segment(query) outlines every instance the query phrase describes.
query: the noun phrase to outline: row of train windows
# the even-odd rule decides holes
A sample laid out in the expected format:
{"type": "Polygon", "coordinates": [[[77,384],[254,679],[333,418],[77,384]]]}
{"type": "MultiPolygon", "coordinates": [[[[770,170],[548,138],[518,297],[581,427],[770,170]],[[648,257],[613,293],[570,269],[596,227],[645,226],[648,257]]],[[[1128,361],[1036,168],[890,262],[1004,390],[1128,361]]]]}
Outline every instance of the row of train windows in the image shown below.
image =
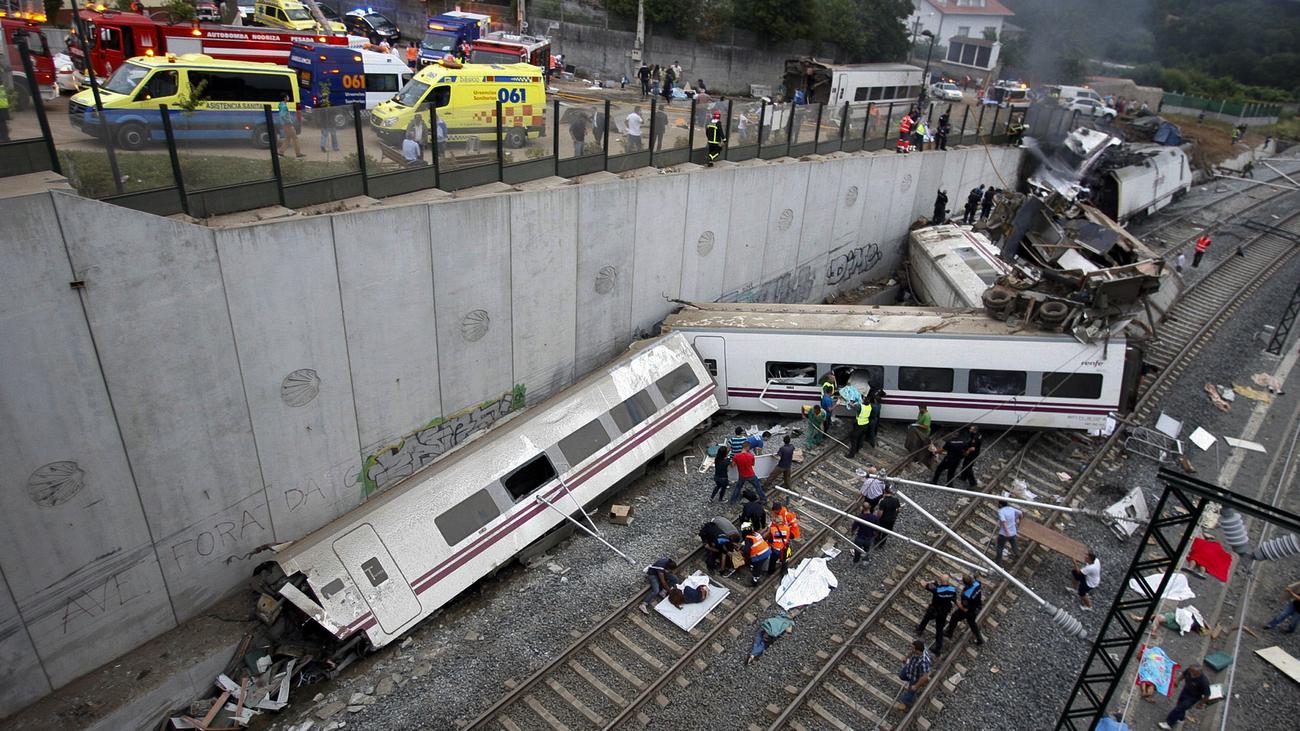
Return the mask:
{"type": "MultiPolygon", "coordinates": [[[[1032,396],[1077,399],[1099,399],[1102,393],[1103,375],[1093,373],[1067,373],[982,369],[967,369],[965,390],[954,389],[958,371],[950,368],[910,366],[834,365],[832,369],[840,383],[866,381],[872,388],[883,388],[886,381],[886,369],[893,371],[890,387],[902,391],[944,393],[961,393],[1012,396],[1026,396],[1032,380],[1040,380],[1041,385],[1032,396]],[[1030,379],[1039,375],[1042,379],[1030,379]]],[[[785,385],[816,385],[817,364],[794,362],[766,362],[766,378],[769,383],[785,385]]]]}
{"type": "MultiPolygon", "coordinates": [[[[612,434],[600,417],[595,418],[559,440],[555,446],[571,469],[613,441],[628,433],[655,414],[660,409],[651,390],[656,391],[665,405],[671,404],[697,387],[700,381],[689,364],[683,364],[609,410],[606,414],[618,431],[612,434]]],[[[436,518],[435,523],[448,546],[455,546],[501,514],[502,510],[492,495],[493,484],[474,493],[436,518]]],[[[551,458],[543,451],[499,480],[512,501],[517,502],[555,479],[557,472],[551,458]]]]}

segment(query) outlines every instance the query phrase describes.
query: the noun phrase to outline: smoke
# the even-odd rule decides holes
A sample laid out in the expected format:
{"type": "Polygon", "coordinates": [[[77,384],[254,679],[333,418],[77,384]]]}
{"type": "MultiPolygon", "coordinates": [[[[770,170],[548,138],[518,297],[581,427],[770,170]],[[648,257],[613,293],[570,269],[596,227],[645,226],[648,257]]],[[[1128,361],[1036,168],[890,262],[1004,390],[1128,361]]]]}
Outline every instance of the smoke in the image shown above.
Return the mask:
{"type": "Polygon", "coordinates": [[[1007,73],[1034,83],[1075,83],[1084,80],[1091,60],[1142,61],[1140,54],[1150,52],[1151,36],[1150,28],[1152,0],[1001,0],[1016,15],[1007,21],[1023,29],[1023,36],[1015,42],[1021,46],[1017,61],[1007,73]]]}

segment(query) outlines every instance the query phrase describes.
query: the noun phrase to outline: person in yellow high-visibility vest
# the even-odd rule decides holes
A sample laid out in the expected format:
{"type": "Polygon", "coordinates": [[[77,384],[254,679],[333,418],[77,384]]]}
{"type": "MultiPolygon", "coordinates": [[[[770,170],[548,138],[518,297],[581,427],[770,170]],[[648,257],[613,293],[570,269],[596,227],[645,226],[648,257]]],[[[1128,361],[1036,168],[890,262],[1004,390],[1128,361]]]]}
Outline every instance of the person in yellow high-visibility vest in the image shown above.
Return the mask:
{"type": "Polygon", "coordinates": [[[857,404],[858,409],[854,426],[851,444],[848,453],[848,458],[853,458],[861,446],[866,437],[873,410],[873,406],[871,400],[864,397],[860,404],[857,404]]]}
{"type": "Polygon", "coordinates": [[[1,80],[0,83],[0,142],[6,142],[10,141],[10,137],[8,127],[8,123],[10,103],[9,98],[9,90],[1,80]]]}
{"type": "Polygon", "coordinates": [[[706,127],[706,134],[708,158],[707,165],[711,167],[720,156],[727,139],[727,132],[722,123],[720,113],[716,111],[712,113],[712,120],[706,127]]]}

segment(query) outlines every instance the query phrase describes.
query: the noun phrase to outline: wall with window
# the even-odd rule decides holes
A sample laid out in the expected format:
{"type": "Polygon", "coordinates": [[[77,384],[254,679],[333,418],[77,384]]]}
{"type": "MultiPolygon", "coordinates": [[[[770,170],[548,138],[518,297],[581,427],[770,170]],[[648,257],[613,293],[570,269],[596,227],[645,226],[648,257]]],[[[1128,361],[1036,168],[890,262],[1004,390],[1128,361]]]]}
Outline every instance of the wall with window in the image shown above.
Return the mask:
{"type": "MultiPolygon", "coordinates": [[[[602,174],[551,188],[400,204],[219,229],[166,219],[57,191],[9,198],[0,240],[0,325],[10,357],[0,371],[0,462],[14,489],[0,490],[1,573],[0,626],[26,629],[0,637],[0,717],[197,614],[242,583],[261,559],[258,546],[298,538],[408,476],[510,411],[553,394],[654,330],[678,299],[808,303],[893,273],[901,262],[907,226],[943,186],[955,206],[973,185],[1013,179],[1020,150],[993,148],[902,156],[890,152],[624,177],[602,174]]],[[[463,507],[464,523],[482,519],[547,478],[556,460],[579,462],[684,386],[670,378],[563,441],[542,462],[530,463],[463,507]]]]}

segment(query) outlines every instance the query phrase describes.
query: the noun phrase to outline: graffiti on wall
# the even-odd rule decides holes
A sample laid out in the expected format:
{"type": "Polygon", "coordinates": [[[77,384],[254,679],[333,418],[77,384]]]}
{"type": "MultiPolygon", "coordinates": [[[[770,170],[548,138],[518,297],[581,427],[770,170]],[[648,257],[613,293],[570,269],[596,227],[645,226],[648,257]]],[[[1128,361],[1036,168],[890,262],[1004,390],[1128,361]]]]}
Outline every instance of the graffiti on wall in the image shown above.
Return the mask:
{"type": "Polygon", "coordinates": [[[465,409],[449,416],[439,417],[393,444],[384,447],[365,457],[359,480],[364,498],[383,490],[416,472],[474,434],[492,426],[496,421],[524,405],[526,389],[523,384],[517,384],[509,391],[496,398],[465,409]]]}
{"type": "Polygon", "coordinates": [[[837,285],[857,276],[867,273],[884,257],[877,243],[870,243],[863,246],[853,248],[833,256],[828,263],[826,271],[826,284],[831,285],[837,285]]]}
{"type": "Polygon", "coordinates": [[[727,293],[718,298],[717,302],[770,303],[805,303],[812,293],[815,278],[812,265],[806,264],[797,269],[757,285],[750,285],[727,293]]]}

